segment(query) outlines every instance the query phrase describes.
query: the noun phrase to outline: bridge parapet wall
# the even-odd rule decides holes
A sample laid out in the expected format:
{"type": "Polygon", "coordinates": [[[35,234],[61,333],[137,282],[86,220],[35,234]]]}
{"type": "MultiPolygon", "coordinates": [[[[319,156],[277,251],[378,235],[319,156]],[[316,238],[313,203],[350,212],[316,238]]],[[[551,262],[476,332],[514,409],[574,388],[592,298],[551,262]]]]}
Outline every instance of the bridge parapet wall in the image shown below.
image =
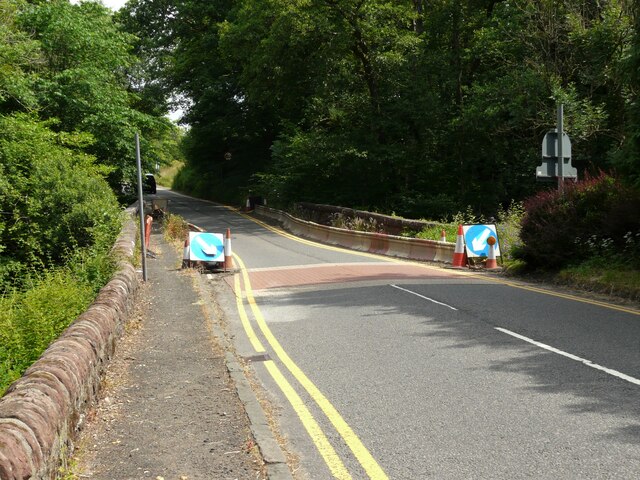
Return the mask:
{"type": "Polygon", "coordinates": [[[114,352],[116,341],[122,332],[135,298],[139,278],[132,264],[136,234],[136,223],[133,216],[137,209],[135,205],[127,210],[128,218],[113,248],[117,261],[117,270],[112,279],[100,291],[95,300],[85,312],[79,316],[25,373],[22,377],[12,384],[0,401],[0,480],[57,479],[58,469],[73,451],[75,437],[82,425],[89,407],[96,401],[102,376],[107,365],[114,352]]]}
{"type": "Polygon", "coordinates": [[[355,231],[322,225],[297,218],[285,212],[268,207],[256,205],[255,214],[278,221],[287,230],[302,237],[325,243],[361,251],[420,261],[434,261],[448,263],[452,262],[455,247],[454,243],[412,238],[376,233],[355,231]]]}

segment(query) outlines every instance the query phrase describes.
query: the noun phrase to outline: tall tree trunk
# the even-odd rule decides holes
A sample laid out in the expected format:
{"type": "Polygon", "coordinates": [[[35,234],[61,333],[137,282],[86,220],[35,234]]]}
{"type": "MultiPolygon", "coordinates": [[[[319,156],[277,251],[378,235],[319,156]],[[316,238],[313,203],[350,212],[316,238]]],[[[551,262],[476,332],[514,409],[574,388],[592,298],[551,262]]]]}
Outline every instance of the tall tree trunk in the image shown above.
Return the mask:
{"type": "Polygon", "coordinates": [[[424,31],[424,25],[423,14],[426,7],[426,0],[413,0],[414,7],[416,12],[416,18],[414,22],[414,30],[416,34],[421,35],[424,31]]]}

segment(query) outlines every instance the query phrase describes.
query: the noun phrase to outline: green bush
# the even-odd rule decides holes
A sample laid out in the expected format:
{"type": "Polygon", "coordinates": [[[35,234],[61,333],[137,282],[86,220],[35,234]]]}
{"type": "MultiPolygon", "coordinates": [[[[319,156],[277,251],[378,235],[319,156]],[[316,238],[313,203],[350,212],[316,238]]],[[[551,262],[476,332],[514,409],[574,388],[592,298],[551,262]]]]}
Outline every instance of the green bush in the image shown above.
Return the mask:
{"type": "Polygon", "coordinates": [[[50,123],[41,122],[28,115],[0,116],[0,129],[3,133],[0,143],[0,210],[3,212],[0,221],[0,290],[20,283],[20,279],[40,270],[65,265],[75,250],[112,244],[121,224],[120,209],[113,193],[104,178],[107,171],[95,165],[93,157],[80,152],[79,147],[92,140],[85,135],[57,133],[51,130],[50,123]]]}
{"type": "Polygon", "coordinates": [[[500,244],[500,249],[503,259],[508,261],[513,259],[513,252],[519,248],[522,242],[520,237],[521,225],[525,212],[523,203],[512,201],[507,210],[501,207],[497,213],[496,227],[500,244]]]}
{"type": "Polygon", "coordinates": [[[113,271],[113,265],[104,254],[86,260],[83,264],[47,272],[39,278],[26,280],[29,289],[5,291],[0,300],[0,395],[39,357],[52,341],[84,311],[95,297],[96,292],[113,271]],[[95,283],[96,278],[100,280],[99,284],[95,283]]]}
{"type": "Polygon", "coordinates": [[[58,336],[89,306],[98,292],[112,277],[115,267],[113,260],[109,253],[113,240],[97,244],[90,248],[78,249],[70,255],[66,266],[31,275],[22,279],[20,290],[15,287],[5,290],[0,297],[0,394],[29,367],[58,336]]]}
{"type": "Polygon", "coordinates": [[[516,257],[525,261],[529,267],[538,269],[555,270],[593,258],[606,258],[608,262],[619,260],[625,263],[640,266],[640,261],[635,234],[640,233],[640,193],[622,184],[614,178],[605,174],[596,177],[588,178],[581,182],[566,186],[564,195],[557,191],[542,192],[526,201],[521,233],[522,244],[517,248],[516,257]]]}
{"type": "Polygon", "coordinates": [[[114,265],[108,254],[122,223],[121,211],[114,195],[104,178],[107,170],[95,165],[94,158],[81,152],[83,146],[92,141],[90,136],[77,133],[71,134],[52,131],[56,122],[42,122],[30,115],[17,114],[0,117],[0,198],[0,308],[0,393],[40,356],[47,347],[90,303],[98,291],[112,276],[114,265]]]}

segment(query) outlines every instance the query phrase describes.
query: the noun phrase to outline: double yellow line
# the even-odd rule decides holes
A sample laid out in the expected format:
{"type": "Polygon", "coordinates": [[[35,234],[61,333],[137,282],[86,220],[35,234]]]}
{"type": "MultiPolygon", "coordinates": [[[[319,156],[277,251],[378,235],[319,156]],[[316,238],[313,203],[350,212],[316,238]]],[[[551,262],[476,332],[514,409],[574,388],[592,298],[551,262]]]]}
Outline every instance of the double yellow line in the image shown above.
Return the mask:
{"type": "MultiPolygon", "coordinates": [[[[377,480],[383,480],[389,478],[337,410],[289,356],[269,328],[255,300],[247,271],[244,262],[235,252],[234,256],[241,273],[234,276],[234,287],[238,312],[246,334],[257,353],[262,353],[266,351],[250,321],[245,308],[245,299],[250,308],[258,328],[279,360],[316,403],[343,439],[370,478],[377,480]],[[244,300],[240,282],[241,276],[244,286],[244,300]]],[[[308,408],[273,360],[268,360],[263,364],[292,406],[334,477],[338,479],[352,479],[351,475],[308,408]]]]}
{"type": "MultiPolygon", "coordinates": [[[[234,285],[237,307],[243,327],[253,347],[258,354],[266,351],[252,326],[245,309],[240,281],[241,276],[244,284],[244,296],[263,335],[280,361],[317,404],[351,450],[367,474],[372,479],[387,479],[388,477],[340,414],[289,356],[270,330],[254,298],[248,274],[244,263],[239,256],[234,253],[236,261],[240,268],[240,274],[235,274],[234,285]]],[[[292,406],[335,478],[342,479],[352,479],[351,475],[305,404],[274,362],[270,360],[265,362],[265,366],[292,406]]],[[[593,305],[636,315],[640,315],[639,311],[635,309],[548,290],[499,278],[462,271],[451,271],[452,274],[474,278],[519,289],[593,305]]],[[[345,253],[345,249],[339,248],[300,238],[230,208],[234,212],[272,232],[300,243],[323,249],[345,253]]],[[[350,250],[348,254],[388,261],[392,263],[410,264],[433,270],[440,270],[440,268],[413,261],[386,257],[369,253],[350,250]]]]}

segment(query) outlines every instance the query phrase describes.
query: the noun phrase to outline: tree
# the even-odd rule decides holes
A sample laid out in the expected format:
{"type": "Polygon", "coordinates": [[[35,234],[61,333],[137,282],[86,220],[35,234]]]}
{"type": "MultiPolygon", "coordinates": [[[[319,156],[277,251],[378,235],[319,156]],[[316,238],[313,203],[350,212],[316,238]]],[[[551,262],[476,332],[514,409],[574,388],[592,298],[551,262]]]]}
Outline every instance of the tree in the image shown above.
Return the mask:
{"type": "Polygon", "coordinates": [[[630,103],[633,80],[623,78],[618,71],[629,47],[632,33],[628,0],[594,2],[587,0],[540,1],[458,0],[409,1],[365,0],[250,0],[205,2],[201,0],[135,0],[127,13],[126,27],[141,34],[140,48],[154,59],[149,81],[167,80],[171,91],[192,101],[185,119],[192,127],[185,141],[188,165],[182,185],[197,184],[199,193],[214,191],[218,199],[233,198],[239,186],[257,191],[282,204],[305,200],[387,210],[406,215],[440,217],[470,205],[478,213],[491,215],[514,199],[522,199],[538,189],[533,174],[544,133],[555,125],[556,103],[565,103],[566,126],[573,140],[574,162],[582,172],[611,167],[609,155],[619,147],[625,127],[624,104],[630,103]],[[226,151],[233,153],[232,164],[223,161],[226,151]]]}
{"type": "Polygon", "coordinates": [[[22,111],[35,109],[36,101],[33,89],[34,76],[32,72],[40,62],[41,58],[38,44],[21,31],[16,24],[16,11],[25,4],[19,0],[8,0],[0,4],[0,67],[0,113],[8,113],[18,110],[22,111]]]}
{"type": "Polygon", "coordinates": [[[120,211],[114,195],[104,180],[104,170],[95,165],[94,158],[79,152],[92,138],[85,134],[56,133],[49,129],[49,125],[28,114],[16,114],[9,116],[0,116],[0,131],[4,132],[0,140],[0,208],[3,214],[0,220],[0,288],[17,283],[28,274],[63,264],[73,251],[98,245],[105,247],[112,241],[120,225],[120,211]]]}
{"type": "Polygon", "coordinates": [[[19,16],[22,28],[33,32],[41,47],[46,68],[40,71],[35,88],[40,107],[40,116],[45,119],[56,119],[55,130],[69,132],[80,131],[92,134],[95,141],[87,146],[86,152],[95,156],[100,164],[111,167],[110,180],[114,187],[121,181],[135,178],[135,148],[133,140],[136,132],[141,132],[145,154],[144,158],[148,166],[153,165],[158,158],[150,139],[164,134],[169,128],[169,121],[158,117],[157,110],[148,114],[135,109],[138,97],[129,91],[130,82],[129,71],[133,69],[137,59],[131,54],[132,36],[119,30],[109,10],[98,3],[88,1],[73,6],[66,0],[53,0],[49,2],[38,2],[22,9],[19,16]]]}
{"type": "Polygon", "coordinates": [[[71,5],[65,0],[39,1],[8,0],[0,3],[0,177],[0,289],[21,284],[29,275],[37,276],[41,270],[60,267],[76,254],[108,249],[119,226],[120,211],[112,191],[105,180],[109,174],[114,184],[135,172],[133,132],[140,131],[147,147],[144,158],[149,162],[168,161],[167,152],[175,148],[177,129],[166,119],[158,118],[157,112],[145,113],[134,108],[141,99],[131,91],[129,71],[136,63],[130,52],[131,36],[120,31],[107,9],[93,2],[71,5]]]}
{"type": "Polygon", "coordinates": [[[626,124],[625,132],[622,148],[613,155],[614,163],[636,186],[640,188],[640,7],[635,2],[632,13],[634,32],[633,41],[628,51],[628,55],[622,64],[624,77],[624,109],[626,124]]]}

